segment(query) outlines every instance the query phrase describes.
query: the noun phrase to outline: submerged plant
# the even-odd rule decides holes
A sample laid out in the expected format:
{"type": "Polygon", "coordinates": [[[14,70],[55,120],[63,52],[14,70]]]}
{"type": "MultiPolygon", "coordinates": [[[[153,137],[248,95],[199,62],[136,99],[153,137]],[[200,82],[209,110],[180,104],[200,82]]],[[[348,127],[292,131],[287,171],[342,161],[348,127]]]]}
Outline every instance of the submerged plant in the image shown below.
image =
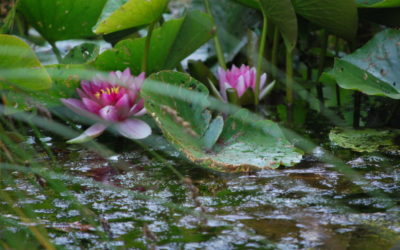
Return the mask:
{"type": "Polygon", "coordinates": [[[61,100],[66,106],[78,114],[98,121],[79,136],[69,141],[71,143],[81,143],[89,140],[102,134],[108,126],[112,126],[122,135],[128,138],[135,139],[143,139],[151,134],[151,129],[149,125],[141,120],[130,117],[135,116],[140,116],[145,114],[144,101],[140,96],[141,87],[145,79],[145,73],[141,73],[138,77],[134,77],[131,73],[128,67],[124,72],[119,71],[111,72],[107,78],[101,77],[97,77],[91,81],[81,81],[81,89],[77,88],[77,92],[81,99],[76,99],[70,98],[61,100]]]}
{"type": "MultiPolygon", "coordinates": [[[[250,68],[249,66],[242,64],[239,68],[233,65],[231,69],[225,70],[221,68],[218,69],[219,87],[221,96],[225,101],[238,102],[237,104],[247,104],[247,101],[243,99],[253,100],[253,98],[246,98],[246,96],[253,96],[256,88],[256,77],[257,73],[254,67],[250,68]],[[238,100],[231,100],[236,99],[238,100]]],[[[260,91],[259,98],[261,99],[269,90],[268,86],[265,86],[267,74],[265,73],[261,75],[260,82],[260,91]]]]}

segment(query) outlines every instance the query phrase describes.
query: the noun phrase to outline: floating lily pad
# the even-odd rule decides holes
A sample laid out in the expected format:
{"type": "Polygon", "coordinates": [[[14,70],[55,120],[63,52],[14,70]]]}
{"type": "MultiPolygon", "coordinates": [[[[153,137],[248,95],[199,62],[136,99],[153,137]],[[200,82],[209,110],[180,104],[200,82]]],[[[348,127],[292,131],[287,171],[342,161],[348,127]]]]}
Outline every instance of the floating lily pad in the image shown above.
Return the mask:
{"type": "MultiPolygon", "coordinates": [[[[148,73],[156,72],[165,69],[172,69],[184,59],[206,42],[214,35],[213,25],[210,16],[198,11],[194,11],[189,13],[183,18],[172,20],[164,23],[162,27],[155,29],[151,38],[148,62],[148,73]]],[[[143,56],[146,37],[134,39],[126,39],[116,44],[115,48],[105,51],[99,56],[95,62],[96,67],[103,70],[125,70],[128,66],[135,75],[141,73],[141,67],[143,56]]]]}
{"type": "Polygon", "coordinates": [[[291,166],[299,162],[302,157],[302,153],[289,143],[276,123],[268,120],[254,120],[254,116],[248,111],[243,109],[223,120],[221,116],[216,116],[213,120],[208,107],[208,91],[204,85],[186,74],[172,71],[165,71],[151,75],[144,85],[142,91],[142,95],[146,101],[145,105],[148,112],[154,117],[167,139],[171,142],[191,160],[206,167],[223,172],[242,172],[270,168],[276,168],[280,166],[291,166]]]}
{"type": "Polygon", "coordinates": [[[329,136],[330,140],[341,147],[350,149],[357,152],[372,152],[379,151],[388,152],[398,151],[400,150],[400,146],[395,143],[396,139],[400,136],[400,130],[385,130],[365,129],[359,130],[339,128],[334,128],[336,129],[331,130],[329,136]]]}
{"type": "Polygon", "coordinates": [[[63,58],[62,62],[65,64],[80,64],[92,61],[97,57],[100,51],[100,46],[96,44],[92,43],[83,43],[77,46],[76,46],[69,51],[67,55],[63,58]]]}
{"type": "Polygon", "coordinates": [[[355,52],[340,59],[336,59],[334,67],[328,74],[336,79],[341,88],[357,90],[369,95],[375,95],[386,96],[395,99],[400,99],[400,49],[400,30],[387,29],[375,35],[373,39],[355,52]]]}

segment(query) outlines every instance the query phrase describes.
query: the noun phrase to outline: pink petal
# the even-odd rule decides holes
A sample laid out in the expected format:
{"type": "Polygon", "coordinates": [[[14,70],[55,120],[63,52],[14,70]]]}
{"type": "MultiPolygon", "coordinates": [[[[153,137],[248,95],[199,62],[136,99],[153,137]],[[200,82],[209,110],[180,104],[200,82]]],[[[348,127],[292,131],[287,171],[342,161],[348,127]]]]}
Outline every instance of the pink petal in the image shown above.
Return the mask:
{"type": "Polygon", "coordinates": [[[266,73],[265,73],[261,75],[260,80],[260,86],[259,84],[260,88],[260,89],[264,89],[263,88],[266,82],[267,77],[266,73]]]}
{"type": "Polygon", "coordinates": [[[145,122],[137,119],[129,119],[119,123],[116,126],[117,131],[122,135],[128,138],[133,139],[142,139],[150,135],[151,133],[151,129],[149,125],[145,122]]]}
{"type": "Polygon", "coordinates": [[[88,98],[82,98],[82,101],[85,106],[87,110],[95,114],[97,114],[100,109],[101,109],[101,105],[100,105],[96,102],[88,98]]]}
{"type": "Polygon", "coordinates": [[[83,143],[88,141],[102,134],[106,128],[106,126],[105,125],[100,123],[96,123],[83,132],[81,135],[66,142],[71,143],[83,143]]]}
{"type": "Polygon", "coordinates": [[[67,99],[62,98],[61,101],[62,103],[70,109],[74,111],[76,113],[83,116],[88,116],[86,115],[90,114],[86,109],[84,105],[81,100],[71,98],[67,99]]]}
{"type": "Polygon", "coordinates": [[[76,90],[78,94],[81,98],[88,98],[89,97],[85,92],[78,88],[76,90]]]}
{"type": "Polygon", "coordinates": [[[236,89],[238,93],[238,96],[241,97],[244,93],[246,90],[245,82],[244,80],[244,76],[240,76],[238,80],[237,86],[236,89]]]}
{"type": "Polygon", "coordinates": [[[109,121],[115,122],[119,120],[118,111],[116,107],[109,105],[108,105],[99,110],[99,114],[104,120],[109,121]]]}
{"type": "Polygon", "coordinates": [[[115,106],[120,113],[121,114],[126,114],[128,117],[128,114],[130,110],[130,103],[128,94],[124,94],[116,103],[115,106]]]}

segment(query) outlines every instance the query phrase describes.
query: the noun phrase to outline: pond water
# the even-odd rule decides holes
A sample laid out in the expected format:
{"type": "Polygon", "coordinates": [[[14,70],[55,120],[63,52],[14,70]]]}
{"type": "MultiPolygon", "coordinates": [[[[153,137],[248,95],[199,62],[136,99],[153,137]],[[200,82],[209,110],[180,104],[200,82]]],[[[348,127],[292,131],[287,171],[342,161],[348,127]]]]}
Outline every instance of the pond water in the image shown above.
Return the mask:
{"type": "MultiPolygon", "coordinates": [[[[118,145],[110,143],[114,137],[107,135],[100,140],[117,153],[106,159],[81,146],[71,146],[56,138],[48,137],[42,138],[55,153],[55,157],[61,162],[61,171],[70,177],[64,182],[70,193],[41,186],[30,181],[33,177],[16,178],[17,186],[3,189],[13,197],[16,190],[22,190],[25,195],[17,200],[16,207],[28,207],[34,212],[39,224],[44,225],[56,245],[70,249],[77,248],[105,249],[110,248],[199,249],[303,249],[307,248],[324,249],[389,249],[399,244],[400,236],[399,198],[400,194],[400,166],[398,157],[375,154],[355,154],[327,145],[369,182],[366,188],[362,188],[335,170],[333,166],[319,161],[320,149],[316,149],[312,155],[307,155],[301,163],[294,167],[243,174],[220,174],[192,165],[181,158],[179,154],[164,142],[161,137],[155,136],[148,140],[153,146],[147,151],[127,140],[118,138],[118,145]],[[152,152],[163,154],[164,162],[155,161],[152,152]],[[176,169],[180,175],[190,178],[190,181],[181,181],[178,176],[168,165],[176,169]],[[90,225],[90,219],[100,222],[97,227],[90,225]],[[373,195],[376,190],[382,191],[383,195],[373,195]],[[75,198],[80,205],[76,205],[69,195],[75,198]],[[386,201],[395,201],[391,205],[386,201]]],[[[10,211],[6,203],[2,201],[0,208],[5,217],[15,222],[15,227],[8,227],[7,231],[15,233],[19,231],[18,225],[27,224],[10,211]]]]}

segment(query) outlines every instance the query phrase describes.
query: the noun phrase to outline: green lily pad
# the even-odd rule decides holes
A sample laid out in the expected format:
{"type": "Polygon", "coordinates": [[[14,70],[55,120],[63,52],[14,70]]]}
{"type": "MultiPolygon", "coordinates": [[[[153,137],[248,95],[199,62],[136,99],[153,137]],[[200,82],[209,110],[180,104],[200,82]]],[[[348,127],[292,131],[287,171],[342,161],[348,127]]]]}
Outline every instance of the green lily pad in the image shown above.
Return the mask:
{"type": "Polygon", "coordinates": [[[400,49],[400,31],[392,29],[387,29],[377,34],[366,44],[355,52],[340,59],[336,59],[334,67],[328,74],[334,78],[342,88],[356,90],[360,91],[368,95],[375,95],[386,96],[395,99],[400,99],[400,49]]]}
{"type": "Polygon", "coordinates": [[[165,9],[168,2],[168,0],[108,0],[104,8],[99,20],[94,28],[95,33],[100,34],[107,34],[118,31],[139,26],[146,25],[158,20],[165,9]]]}
{"type": "Polygon", "coordinates": [[[297,40],[297,32],[298,34],[297,25],[297,19],[296,14],[294,10],[292,2],[289,0],[258,0],[260,4],[262,10],[271,22],[273,22],[281,33],[285,43],[287,49],[291,50],[295,47],[297,40]]]}
{"type": "Polygon", "coordinates": [[[47,72],[41,64],[33,51],[29,46],[29,45],[19,38],[9,35],[0,35],[0,88],[13,88],[11,87],[21,88],[27,90],[42,90],[50,88],[52,84],[52,82],[47,72]]]}
{"type": "MultiPolygon", "coordinates": [[[[357,5],[354,1],[344,0],[291,0],[295,12],[311,22],[321,27],[326,29],[331,33],[346,39],[350,40],[354,38],[356,34],[358,23],[357,5]]],[[[290,9],[286,8],[287,9],[275,9],[272,13],[278,14],[279,12],[283,15],[273,17],[280,20],[281,27],[285,26],[290,33],[291,28],[289,26],[292,21],[293,24],[293,18],[290,9]]],[[[286,1],[258,0],[234,0],[252,8],[260,9],[259,1],[269,2],[269,8],[277,7],[281,7],[285,4],[287,4],[286,1]],[[275,4],[271,3],[275,1],[275,4]]]]}
{"type": "Polygon", "coordinates": [[[93,61],[99,54],[100,48],[100,46],[96,44],[90,43],[83,43],[71,49],[68,53],[63,59],[62,62],[65,64],[81,64],[93,61]]]}
{"type": "Polygon", "coordinates": [[[357,29],[358,24],[358,20],[357,7],[354,1],[344,0],[292,0],[296,13],[302,16],[306,19],[315,24],[326,29],[331,33],[341,37],[345,39],[351,40],[355,37],[357,29]]]}
{"type": "Polygon", "coordinates": [[[204,85],[186,74],[172,71],[163,71],[150,76],[143,86],[141,94],[146,101],[145,106],[147,110],[154,118],[168,140],[187,156],[186,157],[194,162],[211,169],[223,172],[241,172],[271,168],[276,168],[280,166],[291,166],[299,162],[302,157],[302,153],[289,143],[276,123],[268,120],[262,120],[254,121],[253,115],[248,111],[243,109],[224,120],[219,116],[213,119],[209,110],[208,91],[204,85]]]}
{"type": "Polygon", "coordinates": [[[400,7],[400,0],[356,0],[358,7],[371,8],[387,8],[396,7],[400,7]]]}
{"type": "Polygon", "coordinates": [[[396,138],[400,136],[400,130],[385,130],[365,129],[359,130],[339,128],[334,128],[336,129],[331,130],[329,136],[330,140],[335,143],[341,147],[350,149],[357,152],[366,152],[385,151],[389,151],[391,152],[396,151],[400,152],[400,146],[395,144],[396,138]]]}
{"type": "MultiPolygon", "coordinates": [[[[164,23],[162,27],[155,29],[151,38],[148,62],[148,73],[156,72],[165,69],[174,69],[179,63],[211,38],[214,34],[213,24],[209,16],[199,11],[194,11],[189,13],[183,18],[172,20],[164,23]]],[[[106,51],[101,54],[94,63],[95,67],[104,70],[125,70],[128,66],[135,75],[141,73],[141,67],[143,56],[146,37],[144,38],[130,39],[123,40],[116,44],[115,48],[106,51]]]]}
{"type": "Polygon", "coordinates": [[[107,0],[92,0],[88,1],[70,0],[19,0],[18,10],[37,31],[42,34],[43,37],[52,42],[62,40],[84,38],[96,35],[92,32],[92,28],[96,23],[107,0]]]}

